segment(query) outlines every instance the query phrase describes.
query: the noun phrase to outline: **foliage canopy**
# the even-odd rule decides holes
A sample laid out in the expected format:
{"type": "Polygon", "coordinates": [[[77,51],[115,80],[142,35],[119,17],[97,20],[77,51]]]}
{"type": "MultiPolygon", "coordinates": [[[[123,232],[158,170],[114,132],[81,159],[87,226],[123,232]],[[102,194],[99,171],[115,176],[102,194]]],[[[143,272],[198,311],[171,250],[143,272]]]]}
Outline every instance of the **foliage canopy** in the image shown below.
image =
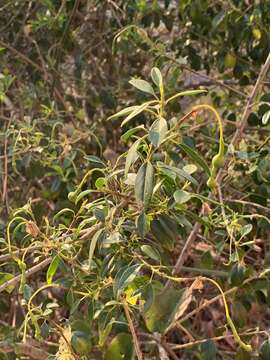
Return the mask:
{"type": "Polygon", "coordinates": [[[207,0],[159,1],[108,1],[52,0],[40,1],[20,0],[0,3],[0,118],[1,154],[0,271],[0,359],[28,358],[33,359],[232,359],[269,359],[269,229],[270,159],[269,146],[270,100],[268,71],[270,64],[270,3],[266,1],[211,1],[207,0]]]}

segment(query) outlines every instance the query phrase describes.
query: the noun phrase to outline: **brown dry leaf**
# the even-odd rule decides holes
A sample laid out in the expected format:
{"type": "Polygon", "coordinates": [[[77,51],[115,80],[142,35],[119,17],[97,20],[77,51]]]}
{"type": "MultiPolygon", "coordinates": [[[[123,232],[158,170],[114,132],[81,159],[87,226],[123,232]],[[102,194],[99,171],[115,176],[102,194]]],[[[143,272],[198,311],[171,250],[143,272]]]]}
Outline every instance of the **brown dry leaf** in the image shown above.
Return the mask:
{"type": "Polygon", "coordinates": [[[71,340],[71,329],[70,327],[66,327],[63,332],[63,336],[60,337],[59,342],[59,349],[56,355],[56,360],[75,360],[74,356],[72,355],[71,348],[71,344],[70,346],[71,340]]]}
{"type": "Polygon", "coordinates": [[[210,206],[205,202],[204,201],[202,208],[202,212],[204,215],[208,215],[212,213],[212,210],[210,206]]]}
{"type": "Polygon", "coordinates": [[[175,324],[177,320],[178,321],[187,309],[192,300],[193,292],[195,290],[201,290],[203,287],[203,283],[200,277],[199,277],[197,278],[196,278],[189,288],[186,289],[183,294],[181,298],[181,302],[177,311],[175,315],[174,320],[171,324],[166,330],[167,333],[175,324]]]}
{"type": "Polygon", "coordinates": [[[199,277],[192,283],[191,287],[195,290],[202,290],[204,286],[203,283],[202,279],[199,277]]]}
{"type": "Polygon", "coordinates": [[[40,234],[40,231],[37,225],[32,221],[28,221],[26,224],[26,232],[35,238],[40,234]]]}
{"type": "Polygon", "coordinates": [[[216,257],[217,255],[217,253],[215,251],[213,246],[205,243],[203,242],[198,242],[194,248],[199,251],[200,251],[204,252],[209,251],[212,257],[216,257]]]}
{"type": "Polygon", "coordinates": [[[181,301],[181,303],[176,314],[175,315],[175,321],[179,319],[184,313],[188,307],[192,299],[192,295],[193,291],[192,284],[191,287],[186,290],[183,294],[181,301]]]}

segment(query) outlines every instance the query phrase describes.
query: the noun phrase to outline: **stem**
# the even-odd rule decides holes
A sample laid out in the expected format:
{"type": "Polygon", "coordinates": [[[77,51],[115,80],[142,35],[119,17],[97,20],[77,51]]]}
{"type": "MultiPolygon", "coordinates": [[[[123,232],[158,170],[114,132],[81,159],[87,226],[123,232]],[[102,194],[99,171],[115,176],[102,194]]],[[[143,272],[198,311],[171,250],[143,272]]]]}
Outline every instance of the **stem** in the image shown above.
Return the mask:
{"type": "Polygon", "coordinates": [[[220,133],[219,140],[219,150],[218,154],[221,156],[224,156],[224,147],[223,128],[222,121],[220,117],[220,116],[216,110],[211,106],[207,104],[201,104],[192,108],[193,111],[199,111],[197,110],[205,109],[209,110],[214,114],[219,126],[219,135],[220,133]]]}
{"type": "Polygon", "coordinates": [[[134,326],[129,312],[129,308],[127,303],[125,299],[123,299],[122,302],[126,318],[127,319],[129,328],[132,335],[134,346],[137,357],[138,360],[143,360],[143,358],[139,343],[134,326]]]}
{"type": "MultiPolygon", "coordinates": [[[[195,346],[206,342],[210,340],[215,341],[217,341],[225,339],[234,337],[233,333],[232,335],[228,334],[227,335],[223,335],[210,338],[203,339],[199,340],[192,341],[188,343],[182,344],[173,344],[169,343],[168,345],[173,349],[175,350],[179,350],[195,346]]],[[[242,333],[239,335],[244,336],[248,336],[262,334],[268,336],[267,332],[266,331],[254,330],[256,331],[251,331],[242,333]]]]}
{"type": "Polygon", "coordinates": [[[241,339],[230,316],[229,311],[229,310],[225,295],[222,289],[218,283],[214,280],[204,277],[206,278],[202,278],[202,280],[205,280],[210,282],[216,286],[220,292],[221,293],[224,305],[226,318],[229,325],[233,334],[235,340],[239,345],[239,346],[245,350],[245,351],[250,352],[252,351],[252,349],[251,345],[244,343],[241,339]]]}

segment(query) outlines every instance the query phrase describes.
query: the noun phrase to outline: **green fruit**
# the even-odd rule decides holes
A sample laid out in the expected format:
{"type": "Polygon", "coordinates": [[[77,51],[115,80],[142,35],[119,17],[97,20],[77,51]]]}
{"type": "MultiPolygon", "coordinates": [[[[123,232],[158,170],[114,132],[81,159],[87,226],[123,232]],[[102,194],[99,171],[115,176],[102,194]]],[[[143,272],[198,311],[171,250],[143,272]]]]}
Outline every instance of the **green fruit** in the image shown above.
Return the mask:
{"type": "Polygon", "coordinates": [[[226,55],[224,59],[224,65],[226,69],[233,68],[236,64],[236,57],[233,55],[229,53],[227,54],[226,55]]]}
{"type": "Polygon", "coordinates": [[[126,333],[118,333],[113,339],[109,345],[104,358],[106,360],[133,360],[134,358],[134,349],[132,339],[130,335],[126,333]]]}
{"type": "Polygon", "coordinates": [[[230,282],[233,286],[241,286],[245,278],[246,272],[246,267],[240,264],[241,263],[238,263],[234,264],[230,272],[229,278],[230,282]]]}
{"type": "Polygon", "coordinates": [[[215,169],[219,169],[223,167],[224,165],[224,156],[223,156],[219,154],[218,154],[214,156],[212,160],[212,165],[215,169]]]}
{"type": "Polygon", "coordinates": [[[269,360],[270,358],[270,341],[269,339],[262,343],[260,350],[259,351],[259,360],[269,360]]]}
{"type": "Polygon", "coordinates": [[[71,340],[71,344],[73,348],[78,355],[88,355],[91,349],[91,343],[89,338],[84,332],[78,331],[74,331],[72,334],[71,340]]]}

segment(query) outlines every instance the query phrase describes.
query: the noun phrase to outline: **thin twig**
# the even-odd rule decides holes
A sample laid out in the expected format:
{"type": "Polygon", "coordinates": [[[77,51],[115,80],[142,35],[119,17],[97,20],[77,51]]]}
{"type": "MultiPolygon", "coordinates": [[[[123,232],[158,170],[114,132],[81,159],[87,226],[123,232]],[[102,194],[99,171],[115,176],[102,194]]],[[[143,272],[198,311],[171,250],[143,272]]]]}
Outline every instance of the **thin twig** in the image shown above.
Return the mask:
{"type": "Polygon", "coordinates": [[[191,247],[192,244],[197,234],[200,229],[201,225],[200,223],[196,223],[193,228],[187,239],[179,257],[172,272],[173,275],[175,275],[179,274],[180,270],[181,270],[185,260],[185,255],[191,247]]]}
{"type": "Polygon", "coordinates": [[[0,342],[0,350],[5,353],[9,353],[14,352],[17,348],[17,350],[21,356],[22,355],[28,356],[32,359],[44,360],[48,358],[49,354],[43,349],[38,348],[28,343],[17,343],[13,344],[5,342],[0,342]]]}
{"type": "Polygon", "coordinates": [[[139,343],[134,326],[129,312],[129,308],[127,303],[125,299],[123,299],[122,302],[126,318],[127,319],[129,328],[132,335],[135,350],[138,360],[143,360],[142,352],[141,352],[139,343]]]}
{"type": "Polygon", "coordinates": [[[174,352],[172,348],[163,340],[161,340],[161,344],[162,346],[167,352],[171,357],[174,360],[179,360],[179,358],[174,352]]]}
{"type": "MultiPolygon", "coordinates": [[[[206,300],[199,306],[183,317],[176,322],[181,323],[182,323],[189,319],[190,318],[195,315],[202,310],[210,305],[223,298],[224,296],[227,297],[227,295],[233,294],[235,292],[239,289],[238,287],[235,287],[231,288],[226,291],[225,290],[223,294],[224,295],[220,294],[211,299],[207,300],[206,300]]],[[[243,285],[244,285],[248,284],[256,279],[263,277],[265,275],[262,273],[258,275],[251,278],[246,279],[243,283],[243,285]]]]}
{"type": "Polygon", "coordinates": [[[6,128],[4,144],[4,164],[3,179],[2,200],[6,205],[7,212],[8,210],[8,133],[12,118],[16,118],[16,109],[14,105],[7,95],[3,96],[3,101],[10,113],[9,121],[8,122],[6,128]]]}
{"type": "MultiPolygon", "coordinates": [[[[213,341],[218,341],[229,338],[233,338],[235,336],[232,334],[228,334],[226,335],[225,335],[204,339],[194,341],[184,344],[176,344],[168,343],[167,345],[171,347],[171,349],[176,350],[184,349],[190,347],[204,343],[210,340],[213,341]]],[[[250,332],[244,332],[238,335],[243,336],[249,336],[254,335],[263,334],[267,335],[266,331],[254,331],[250,332]]]]}
{"type": "Polygon", "coordinates": [[[226,199],[223,201],[228,202],[238,203],[244,205],[255,207],[262,210],[269,212],[270,212],[270,208],[268,208],[259,204],[247,201],[236,199],[226,199]]]}
{"type": "Polygon", "coordinates": [[[256,82],[246,105],[244,112],[240,121],[240,124],[236,131],[231,143],[233,144],[231,145],[235,145],[241,140],[245,126],[246,128],[248,118],[251,113],[252,109],[252,104],[254,103],[257,96],[262,85],[263,85],[263,81],[270,67],[270,52],[263,66],[262,67],[256,82]]]}
{"type": "MultiPolygon", "coordinates": [[[[20,58],[23,62],[30,65],[42,73],[44,69],[38,64],[33,61],[28,57],[10,45],[0,40],[0,46],[1,46],[7,49],[16,56],[20,58]]],[[[62,96],[60,91],[56,88],[54,88],[54,92],[57,98],[61,103],[74,127],[77,128],[77,126],[73,118],[73,115],[63,97],[62,96]]],[[[50,79],[46,77],[44,77],[45,83],[46,81],[49,85],[53,80],[54,82],[54,78],[50,76],[50,79]]]]}
{"type": "Polygon", "coordinates": [[[195,70],[192,69],[186,65],[180,62],[172,56],[165,54],[164,56],[168,59],[170,60],[181,67],[183,69],[191,73],[193,73],[200,77],[205,79],[210,82],[233,92],[236,93],[241,96],[247,98],[247,95],[241,91],[221,81],[211,77],[205,74],[200,73],[200,74],[195,70]]]}
{"type": "MultiPolygon", "coordinates": [[[[50,257],[49,257],[38,264],[27,270],[24,275],[26,277],[28,277],[34,274],[39,271],[45,267],[51,262],[52,258],[50,257]]],[[[0,285],[0,292],[4,291],[4,290],[10,286],[14,286],[20,282],[22,277],[22,275],[20,274],[0,285]]]]}
{"type": "Polygon", "coordinates": [[[13,253],[3,254],[5,255],[0,255],[0,262],[3,262],[12,258],[13,257],[18,255],[27,251],[27,252],[31,251],[32,252],[43,247],[43,246],[41,243],[40,245],[36,245],[31,247],[26,248],[22,248],[12,252],[13,253]]]}
{"type": "MultiPolygon", "coordinates": [[[[199,306],[186,315],[180,319],[179,318],[178,323],[182,323],[188,319],[195,315],[199,312],[205,308],[222,299],[222,294],[219,294],[213,298],[205,301],[199,306]]],[[[225,297],[226,296],[229,295],[233,293],[239,289],[236,287],[234,287],[224,292],[225,297]]]]}
{"type": "MultiPolygon", "coordinates": [[[[92,236],[100,229],[105,225],[102,223],[98,223],[90,228],[84,229],[80,231],[81,236],[80,239],[87,239],[92,236]]],[[[115,216],[116,216],[119,211],[123,208],[128,205],[130,198],[130,196],[129,196],[123,200],[117,205],[113,208],[112,208],[107,216],[107,220],[109,220],[109,221],[115,216]]]]}

